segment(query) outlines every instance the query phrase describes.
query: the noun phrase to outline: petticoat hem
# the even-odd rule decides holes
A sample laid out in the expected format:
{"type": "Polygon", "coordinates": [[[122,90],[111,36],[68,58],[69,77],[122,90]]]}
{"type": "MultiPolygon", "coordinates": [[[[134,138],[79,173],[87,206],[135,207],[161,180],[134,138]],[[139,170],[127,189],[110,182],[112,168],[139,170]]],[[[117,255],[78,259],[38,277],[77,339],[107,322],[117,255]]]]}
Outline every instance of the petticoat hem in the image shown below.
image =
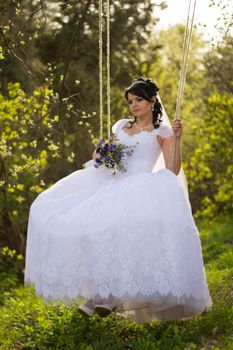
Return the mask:
{"type": "MultiPolygon", "coordinates": [[[[192,296],[183,295],[178,297],[170,293],[162,296],[158,291],[149,296],[146,296],[139,292],[138,292],[136,296],[130,296],[126,294],[119,296],[114,296],[114,299],[120,302],[115,311],[136,322],[143,323],[159,320],[163,321],[187,319],[212,309],[212,302],[210,298],[204,300],[203,298],[197,299],[192,296]]],[[[76,306],[82,303],[88,299],[100,298],[100,295],[89,297],[80,296],[72,297],[65,295],[61,298],[48,295],[45,296],[41,291],[36,291],[36,297],[42,297],[47,303],[54,304],[59,304],[61,303],[67,306],[76,306]]],[[[25,281],[25,286],[30,286],[35,287],[34,283],[30,281],[25,281]]]]}

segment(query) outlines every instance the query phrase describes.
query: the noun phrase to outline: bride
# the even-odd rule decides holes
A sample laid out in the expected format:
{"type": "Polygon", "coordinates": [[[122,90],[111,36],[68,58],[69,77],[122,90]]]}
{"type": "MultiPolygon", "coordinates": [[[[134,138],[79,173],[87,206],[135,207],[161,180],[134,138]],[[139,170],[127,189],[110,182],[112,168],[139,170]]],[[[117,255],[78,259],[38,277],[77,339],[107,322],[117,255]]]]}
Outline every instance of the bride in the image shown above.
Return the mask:
{"type": "Polygon", "coordinates": [[[104,317],[112,312],[129,313],[136,322],[149,322],[154,319],[169,320],[186,318],[210,308],[212,303],[207,284],[205,270],[203,265],[201,244],[198,232],[193,219],[181,165],[181,154],[180,143],[182,132],[182,124],[179,118],[174,120],[171,127],[158,95],[158,87],[149,79],[138,78],[124,93],[133,119],[120,119],[111,127],[116,142],[134,147],[134,152],[127,160],[127,172],[113,175],[111,171],[104,167],[95,168],[96,150],[84,169],[78,170],[60,180],[43,192],[35,199],[30,208],[26,252],[25,285],[33,283],[37,294],[47,301],[62,301],[68,305],[84,299],[85,304],[79,302],[78,312],[89,317],[96,313],[104,317]],[[171,151],[174,132],[178,142],[176,149],[174,173],[167,169],[171,151]]]}

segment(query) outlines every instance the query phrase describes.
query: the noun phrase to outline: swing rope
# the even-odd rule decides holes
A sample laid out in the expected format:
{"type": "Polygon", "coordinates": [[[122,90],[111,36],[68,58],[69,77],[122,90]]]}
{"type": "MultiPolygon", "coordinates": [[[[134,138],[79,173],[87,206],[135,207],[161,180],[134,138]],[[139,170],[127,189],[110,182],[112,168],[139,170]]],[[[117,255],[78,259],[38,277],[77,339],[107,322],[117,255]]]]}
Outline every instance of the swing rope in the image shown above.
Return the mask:
{"type": "MultiPolygon", "coordinates": [[[[106,0],[105,8],[106,14],[106,84],[107,96],[106,100],[107,108],[107,124],[108,138],[110,138],[111,122],[111,103],[110,98],[111,94],[110,79],[110,0],[106,0]]],[[[103,1],[99,0],[99,104],[100,126],[100,138],[104,137],[103,136],[103,24],[104,26],[103,19],[104,16],[103,11],[103,1]]]]}
{"type": "MultiPolygon", "coordinates": [[[[194,0],[191,16],[191,5],[193,0],[189,0],[188,14],[185,29],[184,38],[181,67],[179,79],[177,98],[176,102],[175,119],[181,116],[180,115],[182,103],[183,93],[187,70],[188,65],[188,61],[191,44],[191,40],[196,6],[196,0],[194,0]]],[[[110,68],[110,0],[106,0],[106,36],[106,69],[107,101],[106,99],[107,107],[107,124],[108,138],[110,137],[111,119],[111,105],[110,68]]],[[[100,138],[104,137],[103,136],[103,0],[99,0],[99,104],[100,126],[100,138]]],[[[177,145],[177,139],[174,134],[171,156],[169,162],[168,168],[173,171],[174,169],[175,157],[177,145]]]]}
{"type": "MultiPolygon", "coordinates": [[[[191,45],[191,41],[193,28],[194,19],[196,6],[196,0],[194,0],[192,12],[192,14],[190,17],[191,11],[191,6],[192,0],[189,0],[189,3],[187,19],[185,30],[183,47],[182,60],[179,80],[177,97],[175,115],[175,119],[176,119],[181,116],[180,115],[182,103],[183,94],[187,71],[189,54],[191,45]]],[[[168,168],[172,171],[174,171],[175,165],[175,158],[177,146],[177,138],[175,134],[173,138],[173,143],[171,155],[169,162],[168,168]]]]}
{"type": "Polygon", "coordinates": [[[189,2],[189,6],[187,20],[185,29],[184,40],[183,49],[182,60],[178,90],[177,100],[176,105],[176,118],[179,116],[181,108],[182,102],[183,93],[187,70],[188,63],[188,59],[191,45],[191,41],[193,26],[195,12],[196,4],[196,0],[194,2],[192,16],[191,20],[190,22],[191,1],[191,0],[189,2]],[[189,22],[190,24],[190,29],[189,26],[189,22]]]}
{"type": "Polygon", "coordinates": [[[103,136],[103,18],[102,20],[103,12],[103,7],[102,0],[99,0],[99,108],[100,128],[99,132],[100,136],[100,140],[103,136]]]}
{"type": "Polygon", "coordinates": [[[108,139],[110,138],[111,120],[111,103],[110,99],[111,97],[110,92],[111,94],[110,79],[110,0],[107,0],[106,7],[106,22],[107,26],[106,28],[107,36],[106,41],[107,39],[107,63],[106,61],[107,69],[107,125],[108,135],[108,139]]]}

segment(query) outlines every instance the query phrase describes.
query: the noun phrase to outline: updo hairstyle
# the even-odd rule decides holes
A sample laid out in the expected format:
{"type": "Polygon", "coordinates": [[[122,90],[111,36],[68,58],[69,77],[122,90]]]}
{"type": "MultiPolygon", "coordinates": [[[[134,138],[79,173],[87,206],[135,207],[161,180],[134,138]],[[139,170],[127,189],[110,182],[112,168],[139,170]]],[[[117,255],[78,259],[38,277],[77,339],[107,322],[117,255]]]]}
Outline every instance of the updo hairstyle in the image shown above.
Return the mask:
{"type": "MultiPolygon", "coordinates": [[[[130,93],[151,102],[153,101],[153,96],[157,96],[157,93],[159,90],[158,86],[150,79],[139,78],[134,80],[132,84],[125,90],[125,97],[128,101],[128,94],[130,93]]],[[[152,111],[153,117],[153,122],[154,128],[159,128],[160,124],[162,121],[162,106],[157,97],[152,111]]],[[[129,121],[130,125],[131,124],[129,128],[131,128],[134,122],[135,123],[137,119],[137,117],[133,117],[136,118],[132,121],[129,121]]]]}

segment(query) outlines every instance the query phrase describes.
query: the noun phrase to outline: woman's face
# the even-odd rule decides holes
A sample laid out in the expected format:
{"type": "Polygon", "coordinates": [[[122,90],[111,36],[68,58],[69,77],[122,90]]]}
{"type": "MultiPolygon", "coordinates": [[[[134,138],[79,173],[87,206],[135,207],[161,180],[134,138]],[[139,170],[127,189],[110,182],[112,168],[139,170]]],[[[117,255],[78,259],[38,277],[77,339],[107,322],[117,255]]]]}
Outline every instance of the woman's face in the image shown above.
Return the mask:
{"type": "Polygon", "coordinates": [[[142,118],[145,116],[152,116],[152,107],[154,103],[146,100],[139,96],[128,93],[128,99],[129,109],[133,116],[137,117],[142,118]]]}

